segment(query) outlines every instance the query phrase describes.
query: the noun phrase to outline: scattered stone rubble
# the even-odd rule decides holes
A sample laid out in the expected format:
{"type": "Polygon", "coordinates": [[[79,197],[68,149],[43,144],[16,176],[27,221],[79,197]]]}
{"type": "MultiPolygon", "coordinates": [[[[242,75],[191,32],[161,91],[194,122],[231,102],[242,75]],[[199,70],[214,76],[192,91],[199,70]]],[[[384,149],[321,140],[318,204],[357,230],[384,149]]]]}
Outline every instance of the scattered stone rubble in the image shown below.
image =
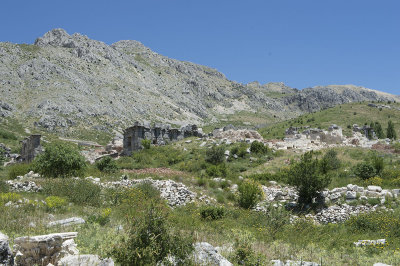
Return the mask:
{"type": "Polygon", "coordinates": [[[114,266],[114,261],[110,258],[100,259],[98,255],[92,255],[88,254],[86,255],[72,255],[66,256],[60,259],[58,262],[57,266],[70,266],[83,265],[88,266],[92,265],[99,266],[114,266]]]}
{"type": "Polygon", "coordinates": [[[42,189],[42,187],[34,182],[32,181],[18,181],[8,180],[5,182],[9,185],[10,191],[15,192],[40,192],[42,189]]]}
{"type": "Polygon", "coordinates": [[[256,131],[247,129],[238,129],[240,130],[230,129],[226,130],[222,129],[215,129],[212,134],[214,138],[219,139],[225,139],[230,141],[231,142],[236,142],[240,141],[247,140],[250,142],[255,140],[259,140],[259,141],[263,140],[262,136],[256,131]]]}
{"type": "MultiPolygon", "coordinates": [[[[330,190],[324,190],[320,195],[319,201],[329,204],[331,203],[336,204],[326,208],[322,209],[314,215],[308,213],[305,217],[306,219],[310,219],[319,224],[334,223],[339,223],[348,219],[352,216],[360,213],[364,213],[379,210],[388,210],[383,206],[378,205],[372,206],[367,203],[364,205],[350,206],[344,202],[351,202],[358,199],[363,200],[367,200],[370,198],[379,198],[382,205],[387,197],[396,198],[400,195],[400,189],[385,190],[378,186],[369,186],[366,188],[355,185],[349,184],[345,187],[337,188],[330,190]]],[[[275,181],[270,181],[271,186],[262,186],[265,197],[263,201],[257,204],[254,209],[255,211],[268,212],[268,206],[273,202],[275,207],[284,204],[288,207],[294,207],[298,198],[298,194],[294,187],[279,186],[275,181]]],[[[292,216],[292,222],[300,217],[292,216]]]]}
{"type": "Polygon", "coordinates": [[[212,245],[206,242],[199,242],[195,244],[194,258],[196,265],[212,265],[225,266],[229,266],[234,265],[228,261],[228,260],[218,253],[218,250],[212,246],[212,245]]]}
{"type": "Polygon", "coordinates": [[[35,173],[32,171],[29,172],[23,176],[17,176],[17,179],[21,180],[22,179],[33,179],[42,177],[39,175],[41,174],[35,173]]]}
{"type": "Polygon", "coordinates": [[[168,204],[172,207],[184,205],[195,200],[196,194],[188,189],[184,184],[170,180],[154,180],[150,178],[145,179],[131,180],[125,180],[110,182],[108,182],[101,184],[105,187],[132,187],[140,183],[144,182],[148,182],[160,191],[160,196],[168,201],[168,204]]]}
{"type": "Polygon", "coordinates": [[[354,245],[357,247],[365,246],[376,245],[385,245],[386,243],[386,239],[378,239],[376,240],[359,240],[356,242],[354,242],[354,245]]]}

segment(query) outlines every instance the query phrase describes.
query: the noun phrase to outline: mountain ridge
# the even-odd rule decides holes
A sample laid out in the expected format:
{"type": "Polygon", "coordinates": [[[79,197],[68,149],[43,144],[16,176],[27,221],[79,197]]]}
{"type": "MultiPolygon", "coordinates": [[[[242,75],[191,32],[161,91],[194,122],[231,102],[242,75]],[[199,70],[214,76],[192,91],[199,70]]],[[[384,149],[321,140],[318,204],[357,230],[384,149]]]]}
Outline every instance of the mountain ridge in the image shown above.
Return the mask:
{"type": "Polygon", "coordinates": [[[226,79],[225,75],[212,68],[184,61],[169,58],[153,51],[138,41],[122,40],[109,45],[77,33],[70,35],[63,29],[53,29],[35,40],[33,45],[5,43],[0,43],[0,116],[13,116],[50,131],[61,130],[81,125],[108,130],[129,125],[135,120],[164,122],[173,124],[196,123],[201,124],[219,121],[220,115],[242,112],[250,112],[281,119],[291,118],[304,113],[315,111],[343,103],[359,101],[399,101],[400,97],[393,95],[352,85],[338,85],[318,86],[301,90],[291,88],[280,82],[262,84],[255,82],[243,84],[226,79]]]}

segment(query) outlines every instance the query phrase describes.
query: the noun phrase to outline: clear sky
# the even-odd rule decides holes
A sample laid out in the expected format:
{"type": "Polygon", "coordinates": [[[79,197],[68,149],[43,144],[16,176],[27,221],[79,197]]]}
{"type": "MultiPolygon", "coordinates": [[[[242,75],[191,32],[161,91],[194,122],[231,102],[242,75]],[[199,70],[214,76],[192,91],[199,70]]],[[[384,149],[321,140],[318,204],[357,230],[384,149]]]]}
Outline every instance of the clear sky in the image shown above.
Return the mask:
{"type": "Polygon", "coordinates": [[[128,39],[138,40],[156,52],[172,58],[188,61],[213,67],[225,74],[229,79],[244,83],[257,80],[261,83],[274,82],[284,82],[288,85],[299,89],[317,85],[340,84],[355,84],[400,95],[400,0],[392,0],[239,0],[144,0],[140,1],[68,0],[2,0],[0,7],[0,41],[8,41],[16,43],[33,43],[35,39],[53,28],[63,28],[69,33],[79,32],[92,38],[110,44],[119,40],[128,39]]]}

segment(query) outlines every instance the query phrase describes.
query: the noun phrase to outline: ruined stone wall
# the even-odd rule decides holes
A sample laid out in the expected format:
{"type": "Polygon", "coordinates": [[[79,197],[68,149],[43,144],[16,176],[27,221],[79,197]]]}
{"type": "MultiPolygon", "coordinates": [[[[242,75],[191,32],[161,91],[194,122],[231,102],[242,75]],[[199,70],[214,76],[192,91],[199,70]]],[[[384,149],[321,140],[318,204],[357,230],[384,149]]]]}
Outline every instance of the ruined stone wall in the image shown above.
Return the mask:
{"type": "Polygon", "coordinates": [[[142,149],[142,145],[141,143],[143,139],[151,140],[151,143],[155,145],[164,145],[170,142],[180,140],[187,137],[195,136],[199,137],[203,137],[202,131],[195,125],[188,125],[183,127],[179,129],[175,128],[171,128],[171,126],[167,124],[156,124],[152,127],[149,125],[142,124],[136,121],[133,126],[128,128],[124,130],[123,147],[123,155],[131,155],[133,151],[136,151],[142,149]]]}
{"type": "Polygon", "coordinates": [[[30,163],[38,154],[42,152],[42,148],[40,144],[41,135],[32,135],[21,141],[22,146],[21,151],[21,157],[22,161],[30,163]]]}

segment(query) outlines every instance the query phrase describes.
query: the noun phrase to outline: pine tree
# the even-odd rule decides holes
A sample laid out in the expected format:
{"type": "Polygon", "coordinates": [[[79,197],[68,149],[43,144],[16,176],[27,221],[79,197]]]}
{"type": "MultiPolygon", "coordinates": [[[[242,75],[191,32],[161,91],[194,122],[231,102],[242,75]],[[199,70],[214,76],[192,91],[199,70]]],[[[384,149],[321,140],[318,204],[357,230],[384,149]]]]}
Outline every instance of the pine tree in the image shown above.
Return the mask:
{"type": "Polygon", "coordinates": [[[379,122],[375,122],[374,126],[373,127],[377,137],[380,139],[381,139],[385,138],[381,124],[379,122]]]}
{"type": "Polygon", "coordinates": [[[393,122],[390,119],[388,123],[387,134],[387,138],[395,140],[396,138],[397,140],[397,136],[396,131],[395,131],[393,122]]]}

